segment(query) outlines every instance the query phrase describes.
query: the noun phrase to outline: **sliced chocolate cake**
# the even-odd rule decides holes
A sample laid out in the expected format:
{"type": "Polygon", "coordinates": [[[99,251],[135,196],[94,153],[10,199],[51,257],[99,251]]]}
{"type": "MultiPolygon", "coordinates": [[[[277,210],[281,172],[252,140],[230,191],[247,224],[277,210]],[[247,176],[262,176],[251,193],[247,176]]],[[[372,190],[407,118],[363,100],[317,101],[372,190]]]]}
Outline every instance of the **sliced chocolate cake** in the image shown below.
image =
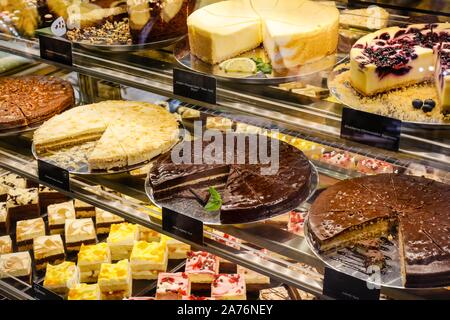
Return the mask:
{"type": "Polygon", "coordinates": [[[322,192],[312,205],[309,216],[309,229],[316,247],[321,251],[344,247],[354,247],[360,240],[385,236],[398,233],[399,250],[402,274],[405,286],[412,287],[421,287],[444,286],[449,285],[450,273],[450,200],[450,185],[424,178],[397,174],[382,174],[342,181],[322,192]]]}
{"type": "Polygon", "coordinates": [[[276,164],[259,160],[259,147],[266,148],[262,153],[271,157],[272,144],[274,140],[264,137],[268,144],[259,144],[258,136],[252,135],[234,134],[233,139],[225,139],[226,135],[222,135],[223,147],[223,152],[217,155],[212,151],[212,156],[219,161],[213,162],[199,148],[211,151],[213,147],[212,142],[206,141],[186,141],[180,145],[181,151],[177,156],[190,160],[185,163],[178,164],[173,161],[172,154],[166,154],[155,160],[149,174],[149,181],[153,190],[153,195],[156,202],[169,198],[182,198],[189,197],[197,200],[203,205],[207,198],[204,193],[211,187],[215,187],[221,194],[223,203],[220,210],[220,219],[222,223],[236,223],[249,221],[256,217],[261,218],[269,217],[277,213],[290,210],[298,206],[307,197],[311,178],[311,166],[308,160],[301,151],[286,143],[279,141],[273,147],[278,152],[276,164]],[[195,156],[198,164],[193,163],[195,156]],[[211,164],[204,164],[209,160],[211,164]]]}

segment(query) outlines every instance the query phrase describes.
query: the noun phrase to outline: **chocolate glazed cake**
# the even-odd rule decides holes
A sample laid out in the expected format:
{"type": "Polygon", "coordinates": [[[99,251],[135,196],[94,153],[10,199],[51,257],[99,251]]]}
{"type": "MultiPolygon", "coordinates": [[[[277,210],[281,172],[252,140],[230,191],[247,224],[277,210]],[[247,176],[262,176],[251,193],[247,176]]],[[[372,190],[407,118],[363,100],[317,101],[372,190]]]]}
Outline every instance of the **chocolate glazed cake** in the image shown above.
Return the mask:
{"type": "MultiPolygon", "coordinates": [[[[308,195],[312,169],[308,160],[301,151],[286,143],[279,141],[279,168],[275,174],[268,175],[262,174],[261,169],[267,168],[271,165],[258,163],[253,165],[249,163],[250,156],[255,150],[249,150],[249,135],[245,141],[245,164],[237,164],[236,134],[232,155],[223,152],[223,164],[173,164],[170,154],[166,154],[155,160],[149,174],[149,181],[152,187],[154,198],[157,202],[169,198],[177,197],[181,198],[194,197],[203,205],[208,199],[207,189],[213,185],[221,194],[223,202],[220,212],[220,219],[222,223],[238,223],[267,218],[275,214],[293,209],[302,203],[308,195]],[[235,161],[226,161],[227,157],[235,161]]],[[[190,157],[194,160],[194,142],[185,140],[183,150],[190,150],[190,157]]],[[[267,149],[269,155],[270,153],[272,140],[268,138],[267,149]]],[[[203,150],[209,146],[210,142],[202,141],[203,150]]],[[[226,143],[224,138],[224,150],[226,150],[226,143]]]]}
{"type": "Polygon", "coordinates": [[[8,77],[0,78],[0,129],[9,129],[28,125],[45,120],[61,112],[75,103],[73,88],[69,82],[54,77],[34,76],[24,76],[22,77],[8,77]]]}
{"type": "Polygon", "coordinates": [[[424,178],[397,174],[381,174],[343,181],[331,186],[320,195],[312,205],[309,216],[309,229],[315,245],[321,252],[342,247],[350,247],[362,239],[384,237],[397,232],[400,252],[400,259],[403,282],[406,287],[432,287],[449,285],[450,269],[450,185],[424,178]]]}

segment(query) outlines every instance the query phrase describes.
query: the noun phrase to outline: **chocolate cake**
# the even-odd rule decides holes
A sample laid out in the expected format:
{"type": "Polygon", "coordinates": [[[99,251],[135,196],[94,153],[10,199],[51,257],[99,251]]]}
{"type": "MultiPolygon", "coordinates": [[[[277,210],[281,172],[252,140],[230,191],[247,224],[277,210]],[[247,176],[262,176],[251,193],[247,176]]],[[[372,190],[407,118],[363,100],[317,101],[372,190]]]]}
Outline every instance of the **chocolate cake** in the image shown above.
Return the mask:
{"type": "Polygon", "coordinates": [[[69,82],[54,77],[34,76],[25,76],[21,77],[8,77],[0,78],[0,129],[9,129],[28,125],[45,120],[60,112],[74,104],[74,95],[72,87],[69,82]]]}
{"type": "Polygon", "coordinates": [[[398,237],[402,275],[405,287],[428,287],[449,285],[450,273],[450,200],[450,185],[421,177],[396,174],[381,174],[342,181],[322,192],[312,205],[309,216],[309,229],[316,247],[321,251],[325,251],[341,247],[351,247],[356,242],[362,239],[385,236],[398,233],[398,237]]]}
{"type": "MultiPolygon", "coordinates": [[[[220,164],[215,163],[205,164],[205,157],[201,156],[199,164],[193,164],[195,153],[195,141],[186,141],[182,143],[181,150],[188,150],[191,161],[187,163],[176,164],[172,160],[171,154],[165,154],[154,161],[149,174],[149,180],[153,190],[153,195],[156,202],[169,198],[178,197],[205,198],[201,194],[213,185],[221,194],[223,203],[220,210],[220,219],[222,223],[236,223],[249,221],[255,218],[267,218],[277,213],[292,210],[307,198],[311,176],[311,166],[307,158],[301,151],[286,143],[279,141],[279,163],[278,170],[268,174],[262,169],[268,169],[271,164],[266,164],[250,162],[256,155],[259,150],[250,149],[250,141],[258,136],[233,134],[233,147],[227,148],[227,139],[223,138],[223,157],[220,164]],[[245,136],[245,154],[237,152],[238,148],[237,140],[245,136]],[[237,161],[239,156],[245,156],[245,161],[237,161]]],[[[268,138],[266,148],[269,155],[274,140],[268,138]]],[[[211,146],[209,141],[201,141],[202,151],[211,146]]]]}

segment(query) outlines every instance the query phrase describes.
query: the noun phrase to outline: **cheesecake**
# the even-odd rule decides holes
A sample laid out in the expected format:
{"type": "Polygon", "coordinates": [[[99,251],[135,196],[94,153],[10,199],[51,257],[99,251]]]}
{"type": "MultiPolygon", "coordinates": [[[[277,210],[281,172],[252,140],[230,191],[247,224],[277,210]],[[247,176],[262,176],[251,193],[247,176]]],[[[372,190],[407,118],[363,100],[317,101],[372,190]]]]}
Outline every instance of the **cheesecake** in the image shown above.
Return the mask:
{"type": "Polygon", "coordinates": [[[274,68],[292,68],[320,58],[335,52],[337,46],[339,22],[339,11],[333,6],[326,6],[312,1],[304,0],[233,0],[231,1],[223,1],[206,6],[196,11],[190,15],[187,22],[190,48],[192,54],[207,63],[216,64],[258,47],[262,44],[274,68]]]}
{"type": "Polygon", "coordinates": [[[358,40],[353,46],[350,52],[350,71],[351,83],[354,89],[364,96],[370,96],[390,90],[435,79],[442,111],[446,112],[449,108],[449,92],[447,72],[448,66],[448,42],[450,42],[450,24],[446,23],[438,24],[417,24],[402,28],[398,27],[385,28],[365,36],[358,40]]]}

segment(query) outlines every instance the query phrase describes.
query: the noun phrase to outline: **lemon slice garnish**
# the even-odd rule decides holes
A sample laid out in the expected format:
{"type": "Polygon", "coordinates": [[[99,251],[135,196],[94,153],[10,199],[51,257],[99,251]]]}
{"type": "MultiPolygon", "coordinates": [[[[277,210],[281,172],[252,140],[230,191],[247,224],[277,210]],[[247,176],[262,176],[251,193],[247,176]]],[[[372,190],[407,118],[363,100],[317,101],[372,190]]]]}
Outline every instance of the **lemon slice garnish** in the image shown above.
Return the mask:
{"type": "Polygon", "coordinates": [[[257,67],[256,63],[251,59],[249,58],[235,58],[224,61],[218,66],[223,70],[228,73],[256,73],[257,67]]]}

